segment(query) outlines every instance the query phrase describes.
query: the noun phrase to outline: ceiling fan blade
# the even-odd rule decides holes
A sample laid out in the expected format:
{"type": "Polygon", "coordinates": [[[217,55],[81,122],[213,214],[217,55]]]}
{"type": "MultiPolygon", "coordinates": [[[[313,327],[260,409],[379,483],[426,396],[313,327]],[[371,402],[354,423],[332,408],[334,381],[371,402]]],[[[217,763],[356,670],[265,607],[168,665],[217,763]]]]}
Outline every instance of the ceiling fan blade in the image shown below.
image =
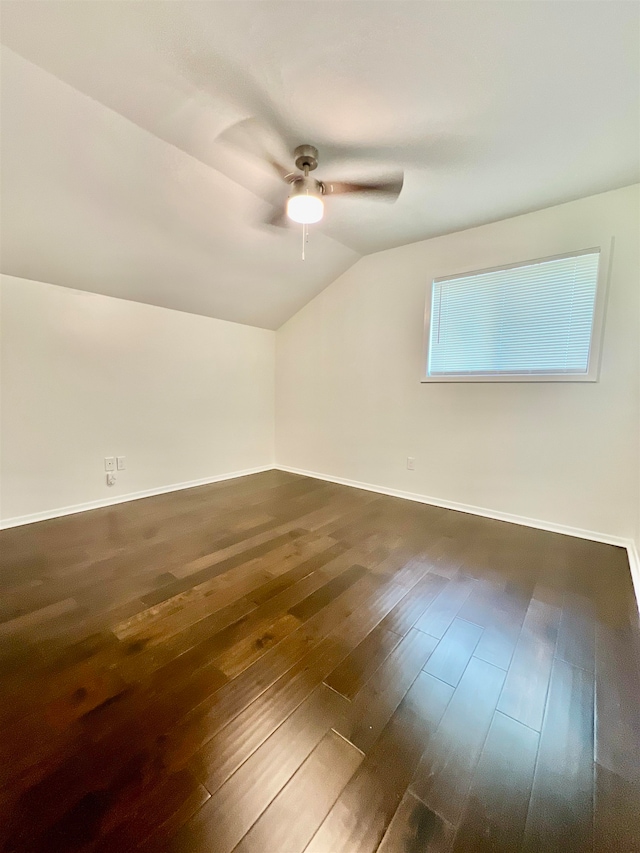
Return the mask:
{"type": "Polygon", "coordinates": [[[402,190],[404,178],[404,173],[401,173],[391,178],[385,180],[364,182],[348,182],[340,181],[334,182],[326,181],[322,181],[325,194],[331,195],[357,193],[368,194],[392,202],[396,200],[402,190]]]}
{"type": "Polygon", "coordinates": [[[271,129],[282,139],[290,143],[294,141],[288,137],[290,130],[279,106],[251,67],[244,62],[234,60],[226,53],[212,48],[208,34],[203,30],[198,33],[194,32],[179,57],[181,70],[198,89],[206,92],[225,105],[235,107],[235,116],[251,116],[264,127],[271,129]]]}
{"type": "Polygon", "coordinates": [[[273,208],[269,215],[268,215],[264,221],[266,225],[283,228],[287,227],[291,224],[286,212],[286,206],[278,206],[273,208]]]}
{"type": "Polygon", "coordinates": [[[242,152],[263,161],[268,164],[281,180],[288,181],[293,177],[292,171],[281,164],[280,159],[285,159],[286,152],[284,147],[274,132],[270,132],[263,124],[253,117],[249,117],[238,122],[225,129],[222,133],[218,135],[217,140],[230,145],[242,152]]]}

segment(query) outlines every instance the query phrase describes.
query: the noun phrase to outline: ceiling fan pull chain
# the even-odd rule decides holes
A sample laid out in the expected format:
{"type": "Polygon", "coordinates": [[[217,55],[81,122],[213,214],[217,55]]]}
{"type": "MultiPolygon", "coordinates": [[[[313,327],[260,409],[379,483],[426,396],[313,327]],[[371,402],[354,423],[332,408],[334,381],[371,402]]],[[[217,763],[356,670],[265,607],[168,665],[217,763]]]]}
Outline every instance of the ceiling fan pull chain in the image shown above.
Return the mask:
{"type": "Polygon", "coordinates": [[[302,259],[304,262],[305,258],[305,245],[306,239],[305,241],[306,236],[305,232],[307,227],[305,224],[302,224],[302,259]]]}

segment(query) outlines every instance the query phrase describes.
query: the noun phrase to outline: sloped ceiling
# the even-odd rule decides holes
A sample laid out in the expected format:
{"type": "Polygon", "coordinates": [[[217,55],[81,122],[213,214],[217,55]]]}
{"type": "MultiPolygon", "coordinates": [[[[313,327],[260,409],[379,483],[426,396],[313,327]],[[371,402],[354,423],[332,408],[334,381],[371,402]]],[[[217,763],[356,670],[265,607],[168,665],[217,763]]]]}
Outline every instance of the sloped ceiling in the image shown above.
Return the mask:
{"type": "Polygon", "coordinates": [[[189,0],[29,2],[2,0],[2,272],[275,329],[362,255],[629,184],[639,180],[640,5],[626,2],[274,2],[193,2],[189,0]],[[228,127],[252,115],[277,136],[283,157],[299,142],[311,142],[321,149],[320,178],[368,177],[402,167],[406,185],[394,206],[353,198],[329,198],[324,223],[313,228],[303,262],[300,231],[268,228],[260,223],[283,188],[259,159],[240,155],[217,137],[228,127]]]}

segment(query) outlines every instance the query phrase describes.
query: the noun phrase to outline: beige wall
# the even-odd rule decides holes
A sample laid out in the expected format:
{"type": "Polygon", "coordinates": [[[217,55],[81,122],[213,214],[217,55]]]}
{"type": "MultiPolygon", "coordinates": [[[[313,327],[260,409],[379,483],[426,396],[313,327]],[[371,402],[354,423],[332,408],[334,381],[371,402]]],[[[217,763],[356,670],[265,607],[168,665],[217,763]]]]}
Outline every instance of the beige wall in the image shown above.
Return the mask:
{"type": "Polygon", "coordinates": [[[638,353],[639,321],[639,195],[637,185],[507,220],[365,257],[292,318],[277,332],[276,383],[276,460],[284,466],[516,516],[622,538],[640,538],[638,505],[640,364],[638,353]],[[434,277],[506,264],[608,243],[615,236],[600,379],[597,383],[501,383],[423,384],[423,324],[426,290],[434,277]],[[416,471],[406,470],[406,456],[416,457],[416,471]]]}
{"type": "Polygon", "coordinates": [[[2,362],[1,383],[2,419],[0,469],[0,518],[4,520],[63,508],[273,464],[275,332],[7,276],[0,277],[2,362]],[[128,468],[118,473],[116,486],[106,487],[103,457],[125,454],[128,468]]]}

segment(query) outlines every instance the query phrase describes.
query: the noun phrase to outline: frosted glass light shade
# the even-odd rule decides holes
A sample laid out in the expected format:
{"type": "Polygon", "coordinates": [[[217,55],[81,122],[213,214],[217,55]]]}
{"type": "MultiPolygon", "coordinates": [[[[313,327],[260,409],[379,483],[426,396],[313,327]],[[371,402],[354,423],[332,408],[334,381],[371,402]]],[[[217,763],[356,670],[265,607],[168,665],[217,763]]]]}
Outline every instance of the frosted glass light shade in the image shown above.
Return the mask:
{"type": "Polygon", "coordinates": [[[302,224],[311,224],[319,222],[323,218],[324,206],[322,199],[318,196],[305,193],[292,195],[288,200],[287,205],[287,214],[289,218],[295,222],[302,224]]]}

